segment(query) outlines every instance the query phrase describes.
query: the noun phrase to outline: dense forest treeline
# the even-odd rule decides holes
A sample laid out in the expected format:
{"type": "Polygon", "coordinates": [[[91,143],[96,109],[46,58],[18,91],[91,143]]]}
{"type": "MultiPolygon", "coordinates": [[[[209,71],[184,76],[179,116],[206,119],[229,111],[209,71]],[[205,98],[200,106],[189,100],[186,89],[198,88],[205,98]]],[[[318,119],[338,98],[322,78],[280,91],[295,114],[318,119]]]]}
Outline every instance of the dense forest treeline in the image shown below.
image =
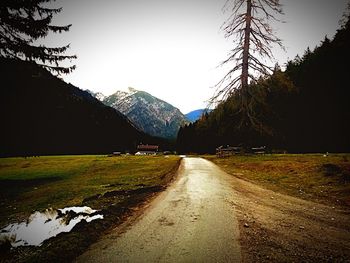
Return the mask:
{"type": "Polygon", "coordinates": [[[329,40],[326,36],[319,46],[312,51],[308,48],[302,57],[297,56],[294,60],[288,62],[284,71],[277,66],[271,76],[249,85],[249,91],[252,95],[251,104],[260,125],[258,129],[244,124],[244,118],[239,109],[239,92],[233,94],[230,98],[218,105],[216,109],[209,114],[204,115],[201,119],[194,123],[181,128],[178,134],[177,145],[178,151],[182,153],[190,152],[205,153],[215,153],[215,148],[221,145],[229,145],[249,147],[264,145],[271,149],[278,150],[286,150],[290,152],[350,152],[350,109],[349,68],[347,64],[350,60],[350,27],[349,16],[346,20],[337,32],[333,40],[329,40]]]}
{"type": "Polygon", "coordinates": [[[1,117],[0,156],[15,156],[65,154],[111,153],[113,151],[134,151],[139,143],[157,143],[164,149],[171,147],[171,142],[150,136],[137,129],[126,117],[116,110],[103,104],[88,93],[54,76],[49,72],[32,62],[26,62],[19,60],[0,58],[1,82],[1,96],[0,107],[1,117]]]}

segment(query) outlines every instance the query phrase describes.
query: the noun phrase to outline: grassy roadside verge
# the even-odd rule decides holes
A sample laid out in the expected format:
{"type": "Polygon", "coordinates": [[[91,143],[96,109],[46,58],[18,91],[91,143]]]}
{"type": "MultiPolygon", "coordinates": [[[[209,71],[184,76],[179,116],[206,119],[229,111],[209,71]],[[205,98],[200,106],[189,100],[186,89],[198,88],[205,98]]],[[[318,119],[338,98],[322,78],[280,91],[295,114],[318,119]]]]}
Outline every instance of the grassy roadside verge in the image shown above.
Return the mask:
{"type": "Polygon", "coordinates": [[[55,238],[50,239],[39,247],[19,247],[2,254],[0,260],[9,259],[16,262],[20,261],[39,262],[54,262],[70,261],[98,238],[103,232],[116,225],[136,207],[146,200],[151,195],[161,190],[171,179],[178,167],[180,158],[175,156],[123,156],[117,157],[95,156],[49,156],[51,157],[21,158],[8,158],[0,159],[0,202],[2,209],[0,220],[1,228],[12,222],[19,222],[25,219],[34,211],[41,211],[50,207],[57,209],[69,206],[77,206],[86,205],[101,211],[104,216],[104,220],[97,220],[88,224],[80,223],[69,233],[60,234],[55,238]]]}
{"type": "Polygon", "coordinates": [[[268,189],[300,198],[314,201],[330,205],[350,206],[350,154],[331,154],[327,156],[320,154],[286,154],[280,155],[274,154],[270,155],[234,156],[226,158],[218,158],[214,156],[203,156],[208,160],[212,161],[228,173],[242,179],[247,180],[260,185],[268,189]]]}

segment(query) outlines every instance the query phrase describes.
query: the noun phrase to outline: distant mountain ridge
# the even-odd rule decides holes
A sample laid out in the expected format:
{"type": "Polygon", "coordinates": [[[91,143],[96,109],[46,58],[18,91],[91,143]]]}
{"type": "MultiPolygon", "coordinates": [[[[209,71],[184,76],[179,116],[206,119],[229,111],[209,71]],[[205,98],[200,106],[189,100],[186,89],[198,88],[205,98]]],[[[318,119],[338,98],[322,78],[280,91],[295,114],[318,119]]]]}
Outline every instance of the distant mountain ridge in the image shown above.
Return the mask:
{"type": "Polygon", "coordinates": [[[89,93],[94,97],[100,101],[102,102],[106,97],[105,95],[100,92],[94,92],[88,89],[86,90],[85,91],[89,93]]]}
{"type": "Polygon", "coordinates": [[[194,122],[199,119],[202,115],[202,114],[208,112],[208,113],[212,110],[208,109],[197,109],[199,110],[195,110],[190,112],[186,114],[185,113],[185,117],[191,122],[194,122]]]}
{"type": "Polygon", "coordinates": [[[118,91],[111,95],[104,98],[102,101],[105,105],[113,107],[125,115],[138,127],[145,132],[153,136],[168,138],[176,138],[179,128],[188,122],[185,116],[180,111],[180,110],[168,103],[144,91],[140,91],[133,88],[129,88],[128,91],[118,91]]]}
{"type": "Polygon", "coordinates": [[[113,108],[107,106],[85,91],[65,82],[33,63],[0,58],[2,94],[0,101],[0,112],[2,123],[0,142],[0,156],[22,156],[33,155],[66,154],[108,153],[115,151],[134,150],[139,142],[156,143],[154,139],[140,130],[124,115],[113,108]]]}

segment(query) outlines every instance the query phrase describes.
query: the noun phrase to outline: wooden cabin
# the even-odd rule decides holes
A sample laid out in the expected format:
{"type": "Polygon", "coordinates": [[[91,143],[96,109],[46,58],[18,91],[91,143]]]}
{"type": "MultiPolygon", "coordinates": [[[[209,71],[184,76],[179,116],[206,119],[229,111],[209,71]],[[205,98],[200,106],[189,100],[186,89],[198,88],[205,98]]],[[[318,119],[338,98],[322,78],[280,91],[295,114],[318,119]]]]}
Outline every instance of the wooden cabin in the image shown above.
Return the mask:
{"type": "Polygon", "coordinates": [[[159,147],[158,145],[139,144],[137,147],[137,151],[136,155],[154,155],[158,153],[159,147]]]}

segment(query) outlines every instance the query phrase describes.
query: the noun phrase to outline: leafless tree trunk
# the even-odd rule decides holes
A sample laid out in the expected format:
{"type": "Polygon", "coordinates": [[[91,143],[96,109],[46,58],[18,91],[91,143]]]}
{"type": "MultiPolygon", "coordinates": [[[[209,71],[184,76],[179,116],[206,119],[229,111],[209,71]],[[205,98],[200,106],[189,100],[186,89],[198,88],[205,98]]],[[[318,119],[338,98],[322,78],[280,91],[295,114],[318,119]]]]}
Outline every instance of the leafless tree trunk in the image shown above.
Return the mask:
{"type": "Polygon", "coordinates": [[[266,64],[265,59],[273,59],[272,50],[272,46],[276,44],[283,48],[281,40],[275,36],[269,23],[270,19],[279,21],[273,14],[283,14],[279,0],[227,0],[225,7],[227,8],[233,3],[230,16],[223,26],[226,38],[234,37],[234,42],[235,46],[231,51],[229,57],[220,65],[224,65],[233,63],[233,67],[229,71],[216,86],[216,91],[211,99],[211,103],[221,102],[237,92],[239,93],[241,101],[240,111],[254,127],[259,125],[256,119],[250,101],[256,98],[249,91],[249,84],[251,81],[256,82],[259,77],[269,75],[274,69],[266,64]]]}
{"type": "MultiPolygon", "coordinates": [[[[249,55],[250,41],[251,19],[251,13],[252,5],[251,0],[247,0],[247,4],[246,17],[244,33],[243,55],[242,60],[241,84],[241,109],[245,112],[246,109],[248,109],[248,95],[249,97],[248,91],[249,69],[249,55]]],[[[245,113],[249,114],[249,111],[245,113]]]]}

